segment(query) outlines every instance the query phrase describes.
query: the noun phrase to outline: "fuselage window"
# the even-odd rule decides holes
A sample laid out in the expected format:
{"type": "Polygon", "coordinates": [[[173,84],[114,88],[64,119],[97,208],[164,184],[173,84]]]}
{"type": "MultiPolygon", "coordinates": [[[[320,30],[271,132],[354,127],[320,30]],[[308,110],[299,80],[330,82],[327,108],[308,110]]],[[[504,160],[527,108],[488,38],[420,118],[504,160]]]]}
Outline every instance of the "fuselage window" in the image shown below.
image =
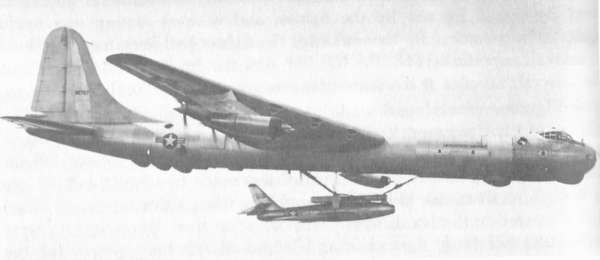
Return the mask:
{"type": "Polygon", "coordinates": [[[564,141],[571,142],[573,141],[572,137],[568,134],[564,132],[560,131],[552,131],[548,132],[544,132],[538,134],[541,134],[539,135],[547,139],[554,140],[564,141]]]}

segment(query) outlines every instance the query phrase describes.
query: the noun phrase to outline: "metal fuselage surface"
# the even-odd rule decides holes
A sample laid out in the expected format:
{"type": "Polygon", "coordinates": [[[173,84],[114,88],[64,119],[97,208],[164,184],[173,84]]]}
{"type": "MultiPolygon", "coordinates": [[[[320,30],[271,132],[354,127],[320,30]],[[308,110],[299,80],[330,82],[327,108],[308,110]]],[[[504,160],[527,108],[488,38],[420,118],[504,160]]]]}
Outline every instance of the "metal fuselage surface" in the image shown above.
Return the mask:
{"type": "Polygon", "coordinates": [[[264,221],[292,221],[309,222],[326,221],[330,222],[360,220],[380,217],[392,214],[396,211],[393,205],[386,203],[356,203],[336,208],[329,205],[312,205],[306,206],[285,208],[280,210],[267,211],[256,215],[258,219],[264,221]]]}
{"type": "Polygon", "coordinates": [[[189,127],[183,128],[161,123],[137,123],[135,124],[93,125],[97,134],[90,136],[70,135],[52,131],[33,129],[26,130],[32,135],[74,147],[131,160],[141,166],[155,165],[158,169],[167,170],[172,167],[183,172],[188,172],[193,169],[226,168],[232,170],[259,169],[320,171],[360,174],[380,173],[385,174],[408,174],[426,177],[472,179],[483,180],[495,186],[503,186],[509,184],[511,180],[528,181],[558,181],[571,184],[579,183],[585,174],[594,166],[596,159],[595,150],[581,143],[570,143],[546,139],[535,133],[524,135],[452,139],[419,137],[407,138],[403,141],[388,143],[374,149],[359,152],[273,151],[259,150],[231,140],[227,141],[221,136],[216,139],[209,133],[204,133],[189,127]],[[518,141],[522,138],[527,138],[525,144],[518,141]]]}

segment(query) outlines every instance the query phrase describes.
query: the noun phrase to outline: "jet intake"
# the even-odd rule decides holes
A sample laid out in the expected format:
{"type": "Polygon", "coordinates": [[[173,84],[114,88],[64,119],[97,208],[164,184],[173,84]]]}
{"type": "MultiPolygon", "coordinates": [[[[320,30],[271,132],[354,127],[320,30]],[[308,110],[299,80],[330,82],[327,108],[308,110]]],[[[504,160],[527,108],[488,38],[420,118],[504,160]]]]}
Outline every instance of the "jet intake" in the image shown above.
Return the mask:
{"type": "Polygon", "coordinates": [[[342,173],[341,176],[350,181],[361,185],[373,188],[382,188],[386,186],[391,183],[391,179],[389,177],[385,176],[378,176],[380,177],[370,175],[360,174],[356,174],[342,173]]]}
{"type": "Polygon", "coordinates": [[[280,119],[276,117],[272,117],[255,115],[240,115],[236,114],[223,118],[213,118],[209,120],[210,125],[221,131],[237,137],[248,137],[252,136],[263,137],[267,137],[273,139],[284,134],[292,132],[294,129],[290,125],[286,124],[280,119]]]}

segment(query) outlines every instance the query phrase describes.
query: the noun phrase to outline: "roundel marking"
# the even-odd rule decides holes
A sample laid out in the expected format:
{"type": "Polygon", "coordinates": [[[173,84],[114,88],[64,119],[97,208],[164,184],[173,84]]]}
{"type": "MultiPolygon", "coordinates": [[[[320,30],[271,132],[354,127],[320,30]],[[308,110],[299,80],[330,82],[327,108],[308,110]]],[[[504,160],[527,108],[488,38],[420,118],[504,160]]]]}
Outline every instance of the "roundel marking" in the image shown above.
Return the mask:
{"type": "Polygon", "coordinates": [[[162,141],[163,146],[168,149],[172,149],[176,147],[178,143],[178,136],[172,133],[168,133],[163,136],[162,141]]]}

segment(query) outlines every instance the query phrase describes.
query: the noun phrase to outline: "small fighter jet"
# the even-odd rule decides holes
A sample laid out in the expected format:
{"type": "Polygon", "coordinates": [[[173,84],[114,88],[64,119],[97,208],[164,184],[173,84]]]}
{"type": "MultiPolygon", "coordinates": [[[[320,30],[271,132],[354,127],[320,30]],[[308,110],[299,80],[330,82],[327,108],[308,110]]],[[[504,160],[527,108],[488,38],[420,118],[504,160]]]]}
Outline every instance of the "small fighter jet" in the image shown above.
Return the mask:
{"type": "Polygon", "coordinates": [[[258,220],[265,221],[290,221],[311,222],[324,221],[328,222],[360,220],[381,217],[395,213],[395,206],[387,202],[387,193],[399,188],[413,180],[414,178],[396,185],[389,190],[381,194],[369,195],[354,195],[340,194],[332,190],[325,186],[308,173],[303,173],[332,193],[332,196],[315,196],[311,197],[311,201],[312,205],[285,208],[280,206],[275,202],[260,188],[255,184],[250,184],[249,189],[255,203],[254,206],[240,213],[251,216],[256,215],[258,220]]]}

